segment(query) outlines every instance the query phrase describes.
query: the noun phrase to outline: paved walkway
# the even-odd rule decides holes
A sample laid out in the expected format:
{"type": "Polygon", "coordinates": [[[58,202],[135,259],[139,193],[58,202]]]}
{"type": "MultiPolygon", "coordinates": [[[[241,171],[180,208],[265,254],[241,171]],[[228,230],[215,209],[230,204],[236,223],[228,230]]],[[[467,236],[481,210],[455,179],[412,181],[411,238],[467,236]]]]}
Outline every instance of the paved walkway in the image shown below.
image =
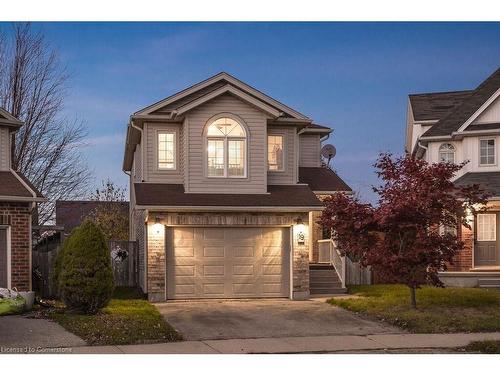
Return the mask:
{"type": "Polygon", "coordinates": [[[392,350],[439,349],[444,348],[451,349],[465,346],[472,341],[485,340],[500,340],[500,332],[494,333],[448,334],[380,334],[361,336],[348,335],[344,336],[285,337],[277,338],[240,339],[189,341],[162,344],[92,347],[88,346],[73,348],[72,353],[91,354],[232,354],[265,353],[275,354],[284,353],[335,353],[372,350],[379,352],[383,350],[394,351],[392,350]]]}
{"type": "Polygon", "coordinates": [[[72,347],[86,345],[85,341],[73,334],[67,331],[60,325],[49,320],[41,319],[35,319],[19,315],[13,315],[11,316],[4,316],[0,317],[0,353],[10,350],[19,350],[27,348],[30,350],[38,350],[38,348],[57,347],[72,347]]]}

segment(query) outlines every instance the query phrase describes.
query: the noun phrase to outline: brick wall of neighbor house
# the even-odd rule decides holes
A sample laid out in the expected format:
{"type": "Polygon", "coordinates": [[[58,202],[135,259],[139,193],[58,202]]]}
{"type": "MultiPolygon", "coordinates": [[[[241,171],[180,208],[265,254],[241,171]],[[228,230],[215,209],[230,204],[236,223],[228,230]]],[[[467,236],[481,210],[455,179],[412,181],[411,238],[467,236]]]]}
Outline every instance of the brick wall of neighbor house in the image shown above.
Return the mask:
{"type": "Polygon", "coordinates": [[[464,243],[464,248],[458,252],[454,259],[453,264],[448,265],[448,271],[468,271],[472,268],[473,264],[472,258],[473,256],[473,244],[474,238],[472,229],[469,229],[463,226],[460,229],[458,234],[464,243]]]}
{"type": "MultiPolygon", "coordinates": [[[[147,286],[148,298],[153,301],[160,301],[165,299],[166,281],[166,264],[169,260],[166,256],[165,232],[164,227],[158,233],[154,228],[157,217],[163,226],[180,225],[203,226],[207,225],[228,226],[239,226],[243,225],[252,226],[275,226],[293,225],[299,216],[304,223],[308,223],[308,213],[285,213],[281,214],[259,213],[250,214],[244,213],[155,213],[154,217],[150,217],[147,226],[147,286]]],[[[293,290],[294,298],[299,299],[309,298],[309,233],[305,240],[305,245],[298,245],[296,236],[294,232],[293,239],[294,243],[293,264],[293,290]]]]}
{"type": "Polygon", "coordinates": [[[144,223],[145,219],[144,214],[144,210],[134,210],[133,218],[134,222],[134,229],[135,235],[134,239],[137,243],[138,255],[138,282],[140,287],[143,292],[146,292],[145,271],[146,271],[145,264],[145,225],[144,223]]]}
{"type": "Polygon", "coordinates": [[[16,288],[20,291],[27,291],[31,289],[30,240],[30,225],[31,217],[29,203],[0,203],[0,215],[5,215],[9,217],[11,232],[11,287],[16,288]]]}

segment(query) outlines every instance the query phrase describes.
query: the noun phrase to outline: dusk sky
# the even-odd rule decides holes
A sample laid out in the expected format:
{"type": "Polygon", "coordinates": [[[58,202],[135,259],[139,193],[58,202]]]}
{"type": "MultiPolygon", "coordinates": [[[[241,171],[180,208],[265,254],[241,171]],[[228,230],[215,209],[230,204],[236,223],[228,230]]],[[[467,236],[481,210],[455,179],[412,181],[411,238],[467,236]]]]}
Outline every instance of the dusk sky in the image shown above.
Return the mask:
{"type": "MultiPolygon", "coordinates": [[[[334,131],[328,142],[338,147],[333,165],[341,177],[366,200],[373,200],[370,186],[377,181],[372,165],[380,151],[389,151],[397,154],[403,151],[408,93],[473,89],[500,65],[500,23],[392,23],[116,23],[45,23],[35,25],[45,31],[47,39],[60,53],[61,59],[72,75],[65,111],[67,117],[80,119],[85,122],[89,135],[84,154],[94,173],[96,184],[108,177],[125,187],[129,181],[121,169],[126,126],[131,113],[221,71],[225,71],[314,119],[316,123],[332,127],[334,131]]],[[[3,23],[2,28],[7,32],[10,26],[3,23]]]]}

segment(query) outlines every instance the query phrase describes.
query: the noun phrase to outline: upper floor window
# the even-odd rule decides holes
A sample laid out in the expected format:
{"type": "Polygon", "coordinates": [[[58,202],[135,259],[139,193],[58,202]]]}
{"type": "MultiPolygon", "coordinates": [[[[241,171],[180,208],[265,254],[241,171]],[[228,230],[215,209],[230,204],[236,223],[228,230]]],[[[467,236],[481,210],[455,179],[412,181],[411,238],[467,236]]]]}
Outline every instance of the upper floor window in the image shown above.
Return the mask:
{"type": "Polygon", "coordinates": [[[455,163],[455,148],[452,144],[448,143],[444,144],[442,144],[439,149],[439,162],[454,163],[455,163]]]}
{"type": "Polygon", "coordinates": [[[480,165],[491,165],[495,164],[495,139],[481,139],[480,142],[480,165]]]}
{"type": "Polygon", "coordinates": [[[283,156],[283,135],[268,135],[268,169],[271,171],[283,171],[284,167],[283,156]]]}
{"type": "Polygon", "coordinates": [[[246,134],[245,130],[241,124],[231,118],[224,117],[216,120],[209,125],[206,132],[207,142],[207,175],[210,177],[227,177],[234,178],[246,176],[246,134]]]}
{"type": "Polygon", "coordinates": [[[175,132],[166,132],[162,131],[158,133],[158,169],[176,169],[176,136],[175,132]]]}

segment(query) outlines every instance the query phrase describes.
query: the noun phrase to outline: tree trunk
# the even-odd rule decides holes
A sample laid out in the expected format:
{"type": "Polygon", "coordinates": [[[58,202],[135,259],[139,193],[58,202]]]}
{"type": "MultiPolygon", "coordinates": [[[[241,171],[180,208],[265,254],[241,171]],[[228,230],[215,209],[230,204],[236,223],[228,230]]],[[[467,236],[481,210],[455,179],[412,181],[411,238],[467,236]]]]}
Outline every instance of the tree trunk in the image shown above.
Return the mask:
{"type": "Polygon", "coordinates": [[[414,286],[410,286],[410,298],[411,306],[414,310],[415,309],[417,308],[416,297],[416,287],[414,286]]]}

